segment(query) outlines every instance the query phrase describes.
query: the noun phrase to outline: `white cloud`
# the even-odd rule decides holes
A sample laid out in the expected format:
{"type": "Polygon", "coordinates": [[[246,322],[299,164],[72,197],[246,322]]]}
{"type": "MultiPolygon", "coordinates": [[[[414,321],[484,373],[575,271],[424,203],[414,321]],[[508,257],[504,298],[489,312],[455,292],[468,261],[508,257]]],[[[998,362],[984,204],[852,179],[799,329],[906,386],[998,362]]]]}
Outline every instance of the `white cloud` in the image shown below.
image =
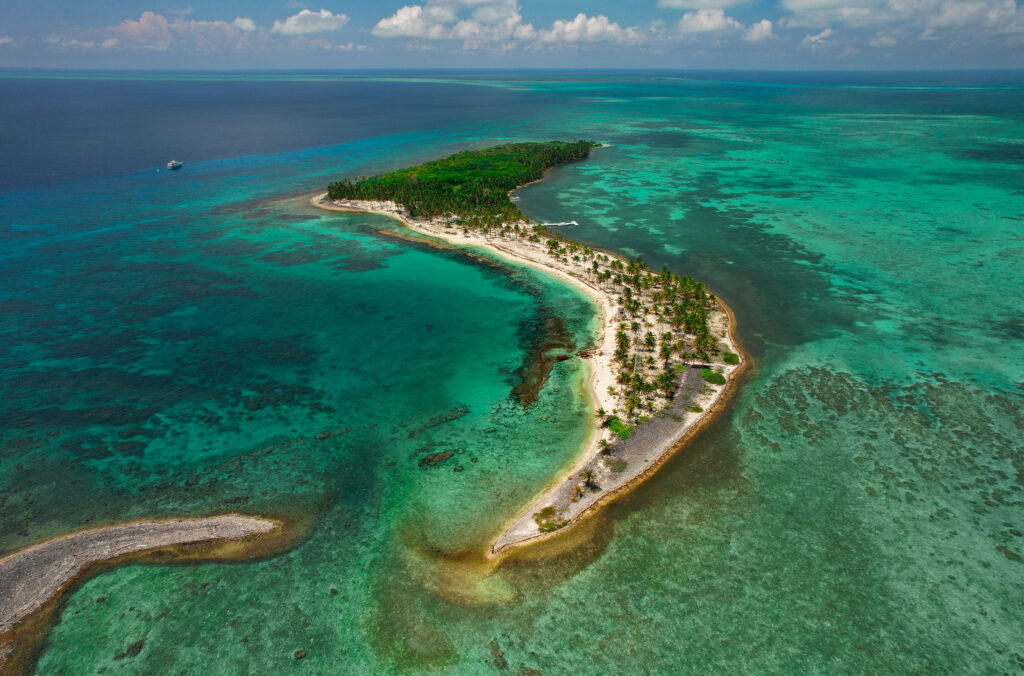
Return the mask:
{"type": "Polygon", "coordinates": [[[99,29],[73,29],[66,34],[55,34],[43,39],[45,43],[61,48],[89,50],[104,49],[166,51],[173,47],[193,52],[206,53],[245,49],[258,45],[265,40],[265,36],[259,33],[251,19],[238,18],[233,22],[177,19],[170,21],[162,15],[146,10],[136,19],[127,19],[118,24],[99,29]]]}
{"type": "Polygon", "coordinates": [[[613,42],[624,44],[637,44],[645,41],[646,35],[637,27],[624,27],[603,15],[590,16],[581,12],[571,19],[554,21],[549,28],[536,30],[532,23],[524,23],[517,0],[428,0],[423,4],[402,7],[392,15],[381,20],[373,27],[372,33],[379,37],[406,37],[426,40],[461,39],[465,50],[479,49],[488,43],[502,43],[495,47],[502,51],[514,49],[516,42],[529,41],[548,45],[579,43],[613,42]]]}
{"type": "Polygon", "coordinates": [[[232,24],[232,26],[240,31],[247,32],[252,32],[258,29],[253,19],[246,17],[236,17],[232,24]]]}
{"type": "Polygon", "coordinates": [[[115,35],[126,43],[142,49],[161,51],[168,49],[174,41],[168,20],[163,16],[150,11],[144,11],[138,20],[126,19],[116,26],[109,28],[115,35]]]}
{"type": "Polygon", "coordinates": [[[334,49],[336,51],[345,51],[349,52],[356,51],[361,52],[368,51],[369,47],[364,44],[356,44],[350,41],[349,43],[335,46],[334,49]]]}
{"type": "Polygon", "coordinates": [[[249,46],[249,38],[253,37],[252,33],[242,31],[232,24],[222,21],[184,21],[179,19],[171,24],[171,29],[175,36],[176,41],[184,42],[190,49],[206,53],[243,49],[249,46]]]}
{"type": "Polygon", "coordinates": [[[781,6],[790,13],[779,23],[795,27],[823,27],[836,24],[843,24],[856,28],[886,26],[892,28],[923,30],[927,38],[937,30],[960,32],[952,37],[963,38],[965,31],[981,35],[996,34],[1024,33],[1024,8],[1018,7],[1016,0],[782,0],[781,6]]]}
{"type": "Polygon", "coordinates": [[[699,10],[700,9],[725,9],[748,2],[750,0],[658,0],[658,8],[699,10]]]}
{"type": "Polygon", "coordinates": [[[876,47],[890,47],[896,45],[898,41],[895,36],[887,34],[879,33],[868,41],[869,45],[876,47]]]}
{"type": "Polygon", "coordinates": [[[335,14],[323,8],[319,12],[303,9],[298,13],[282,21],[275,21],[271,29],[272,33],[287,35],[301,35],[319,32],[336,30],[344,26],[350,20],[346,14],[335,14]]]}
{"type": "Polygon", "coordinates": [[[447,39],[460,39],[472,44],[478,44],[482,41],[503,41],[511,39],[525,40],[534,37],[533,25],[523,22],[516,0],[428,0],[424,5],[403,6],[391,16],[380,20],[370,32],[379,37],[410,37],[430,40],[447,39]],[[471,10],[467,16],[459,16],[467,10],[471,10]]]}
{"type": "Polygon", "coordinates": [[[328,50],[361,51],[367,47],[351,43],[336,47],[326,41],[307,40],[306,35],[334,30],[343,26],[349,21],[347,16],[322,9],[318,12],[303,10],[283,21],[275,21],[269,32],[249,17],[236,17],[233,21],[211,20],[186,20],[182,17],[190,13],[181,10],[178,17],[172,21],[160,14],[150,11],[143,12],[138,19],[129,19],[105,28],[77,28],[45,38],[43,42],[58,48],[88,50],[106,49],[167,51],[172,48],[183,53],[208,53],[262,49],[278,46],[286,46],[328,50]],[[285,40],[275,39],[271,34],[287,36],[285,40]]]}
{"type": "Polygon", "coordinates": [[[808,35],[803,38],[802,43],[816,46],[824,43],[829,38],[837,33],[832,28],[827,28],[814,35],[808,35]]]}
{"type": "Polygon", "coordinates": [[[733,18],[726,15],[722,9],[702,9],[693,12],[689,12],[683,15],[676,24],[676,30],[682,34],[708,33],[743,30],[742,24],[733,18]]]}
{"type": "Polygon", "coordinates": [[[997,27],[1008,24],[1012,24],[1020,19],[1020,12],[1014,0],[947,0],[940,3],[928,22],[930,27],[950,27],[957,28],[972,25],[990,27],[997,27]]]}
{"type": "Polygon", "coordinates": [[[454,19],[454,15],[447,17],[443,17],[434,12],[419,5],[401,7],[395,14],[379,21],[372,29],[372,34],[379,37],[415,37],[427,39],[441,39],[449,36],[449,27],[445,24],[454,19]]]}
{"type": "Polygon", "coordinates": [[[556,20],[550,29],[539,31],[538,36],[541,41],[551,43],[606,42],[631,43],[638,43],[644,40],[643,34],[635,27],[623,28],[616,22],[611,22],[604,14],[591,17],[583,13],[579,13],[572,21],[556,20]]]}
{"type": "Polygon", "coordinates": [[[0,47],[14,43],[14,39],[10,37],[0,37],[0,47]]]}
{"type": "Polygon", "coordinates": [[[777,37],[773,31],[773,25],[771,21],[767,19],[762,19],[761,21],[750,25],[747,30],[744,39],[750,42],[756,42],[777,37]]]}
{"type": "Polygon", "coordinates": [[[171,22],[162,15],[147,11],[137,20],[129,19],[107,29],[114,41],[106,40],[101,44],[105,48],[121,47],[127,49],[166,51],[174,44],[184,44],[190,49],[205,53],[236,49],[245,45],[246,35],[237,25],[221,21],[186,20],[179,18],[171,22]]]}
{"type": "Polygon", "coordinates": [[[102,41],[72,38],[66,38],[55,34],[51,34],[42,40],[43,43],[52,45],[62,49],[73,49],[89,51],[96,50],[107,50],[112,49],[119,44],[118,38],[108,38],[102,41]]]}

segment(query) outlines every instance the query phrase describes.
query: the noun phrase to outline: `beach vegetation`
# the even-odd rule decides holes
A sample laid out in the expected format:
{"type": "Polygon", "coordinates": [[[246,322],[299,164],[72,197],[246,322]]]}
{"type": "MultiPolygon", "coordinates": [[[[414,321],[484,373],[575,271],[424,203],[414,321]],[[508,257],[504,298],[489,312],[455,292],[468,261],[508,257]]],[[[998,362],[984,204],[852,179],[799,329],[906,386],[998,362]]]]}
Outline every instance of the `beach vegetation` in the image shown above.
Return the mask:
{"type": "Polygon", "coordinates": [[[606,423],[607,428],[621,439],[629,439],[635,427],[625,423],[617,416],[612,416],[606,423]]]}
{"type": "Polygon", "coordinates": [[[727,352],[723,357],[723,361],[727,364],[734,365],[738,365],[740,361],[739,355],[735,353],[727,352]]]}
{"type": "Polygon", "coordinates": [[[620,473],[626,470],[628,464],[626,460],[608,457],[604,462],[605,466],[613,473],[620,473]]]}
{"type": "Polygon", "coordinates": [[[559,164],[584,159],[597,144],[591,141],[581,140],[572,142],[557,141],[507,144],[476,150],[470,150],[420,165],[367,178],[344,179],[328,184],[328,198],[334,200],[393,201],[402,204],[413,218],[458,218],[470,227],[495,227],[526,220],[514,203],[507,198],[508,192],[520,186],[540,179],[546,169],[559,164]]]}
{"type": "Polygon", "coordinates": [[[539,532],[544,533],[556,531],[564,527],[568,524],[567,520],[559,518],[555,510],[554,506],[549,505],[533,515],[538,528],[539,532]]]}
{"type": "Polygon", "coordinates": [[[606,389],[613,400],[612,417],[603,423],[619,438],[628,438],[637,425],[674,398],[681,382],[677,375],[691,363],[703,364],[701,373],[707,383],[724,384],[725,376],[709,369],[713,355],[720,355],[727,365],[739,361],[712,333],[708,318],[719,306],[700,281],[663,268],[655,274],[643,260],[625,260],[599,253],[547,226],[531,223],[507,196],[511,190],[542,177],[544,170],[557,164],[584,159],[597,144],[590,141],[553,141],[542,143],[517,143],[466,151],[414,167],[366,178],[343,179],[329,185],[327,199],[396,203],[400,214],[444,229],[456,224],[466,235],[474,231],[493,237],[529,242],[576,277],[593,279],[602,292],[619,302],[613,359],[618,371],[615,383],[606,389]]]}
{"type": "Polygon", "coordinates": [[[726,383],[726,379],[724,375],[711,370],[711,369],[706,368],[701,370],[700,374],[707,383],[718,385],[723,385],[726,383]]]}

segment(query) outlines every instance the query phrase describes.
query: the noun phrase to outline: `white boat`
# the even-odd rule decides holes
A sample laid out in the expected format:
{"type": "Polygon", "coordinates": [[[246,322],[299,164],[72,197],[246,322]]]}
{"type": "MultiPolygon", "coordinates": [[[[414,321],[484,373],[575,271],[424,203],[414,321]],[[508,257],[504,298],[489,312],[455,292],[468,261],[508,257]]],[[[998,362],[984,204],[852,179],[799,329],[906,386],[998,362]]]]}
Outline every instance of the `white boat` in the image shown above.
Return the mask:
{"type": "Polygon", "coordinates": [[[183,163],[179,161],[173,159],[167,163],[167,168],[170,170],[176,170],[182,167],[183,163]]]}

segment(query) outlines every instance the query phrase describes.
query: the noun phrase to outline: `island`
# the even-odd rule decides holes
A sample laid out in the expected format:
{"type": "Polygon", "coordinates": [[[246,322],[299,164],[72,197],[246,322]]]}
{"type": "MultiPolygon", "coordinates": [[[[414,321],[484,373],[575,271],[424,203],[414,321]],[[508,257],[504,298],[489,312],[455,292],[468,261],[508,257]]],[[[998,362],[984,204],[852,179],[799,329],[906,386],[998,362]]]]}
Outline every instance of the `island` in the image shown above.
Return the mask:
{"type": "Polygon", "coordinates": [[[283,523],[272,519],[232,514],[211,517],[162,520],[145,520],[75,532],[24,548],[0,559],[0,672],[15,671],[18,665],[27,661],[45,630],[45,620],[55,610],[61,594],[86,575],[105,565],[120,563],[143,556],[165,555],[167,560],[232,559],[262,554],[279,548],[285,528],[283,523]],[[207,550],[194,550],[205,545],[207,550]]]}
{"type": "Polygon", "coordinates": [[[593,343],[573,355],[590,363],[588,388],[595,407],[595,426],[577,461],[515,516],[492,542],[487,555],[493,557],[510,548],[550,537],[593,512],[594,508],[642,481],[680,447],[721,405],[746,363],[733,332],[735,321],[729,309],[697,280],[663,269],[655,273],[641,260],[627,260],[568,239],[546,226],[531,223],[510,198],[516,189],[539,180],[553,166],[585,159],[599,144],[587,140],[508,144],[461,152],[446,158],[376,176],[340,180],[312,200],[314,205],[328,210],[378,213],[397,219],[413,232],[457,246],[479,247],[511,262],[534,266],[585,291],[600,310],[600,330],[593,343]]]}

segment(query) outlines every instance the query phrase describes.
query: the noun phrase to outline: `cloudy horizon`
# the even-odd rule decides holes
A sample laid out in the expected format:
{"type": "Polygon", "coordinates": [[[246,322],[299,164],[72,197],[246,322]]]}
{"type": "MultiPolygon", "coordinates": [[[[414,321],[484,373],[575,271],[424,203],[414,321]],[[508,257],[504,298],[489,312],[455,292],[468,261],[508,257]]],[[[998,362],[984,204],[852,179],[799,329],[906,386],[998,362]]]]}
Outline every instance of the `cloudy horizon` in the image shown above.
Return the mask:
{"type": "Polygon", "coordinates": [[[419,3],[371,3],[352,0],[310,5],[294,2],[218,2],[215,7],[160,8],[131,0],[90,7],[50,0],[24,5],[5,0],[0,5],[0,67],[199,68],[550,67],[829,69],[1019,68],[1024,54],[1024,9],[1014,0],[643,0],[630,5],[597,0],[538,3],[512,0],[425,0],[419,3]]]}

